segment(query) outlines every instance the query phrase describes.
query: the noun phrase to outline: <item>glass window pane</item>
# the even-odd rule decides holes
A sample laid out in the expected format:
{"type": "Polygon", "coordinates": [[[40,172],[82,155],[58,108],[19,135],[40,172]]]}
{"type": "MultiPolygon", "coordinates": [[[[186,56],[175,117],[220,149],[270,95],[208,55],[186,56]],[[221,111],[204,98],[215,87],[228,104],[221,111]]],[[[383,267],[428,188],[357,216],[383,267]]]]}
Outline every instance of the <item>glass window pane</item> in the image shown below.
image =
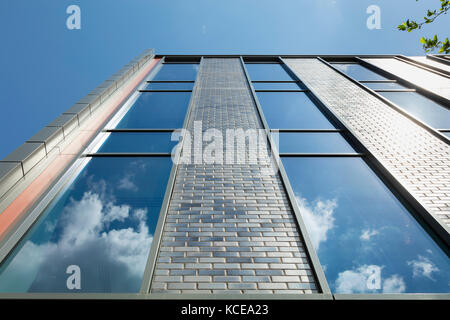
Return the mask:
{"type": "Polygon", "coordinates": [[[281,64],[245,64],[246,68],[252,81],[295,81],[286,71],[281,64]]]}
{"type": "Polygon", "coordinates": [[[185,81],[189,80],[191,81],[195,80],[199,68],[199,64],[163,64],[162,67],[156,75],[152,80],[157,81],[185,81]]]}
{"type": "Polygon", "coordinates": [[[175,146],[177,145],[178,141],[171,141],[172,132],[110,132],[107,139],[97,152],[100,153],[170,153],[175,146]]]}
{"type": "Polygon", "coordinates": [[[304,92],[256,92],[265,116],[271,129],[335,129],[304,92]]]}
{"type": "Polygon", "coordinates": [[[191,93],[189,92],[143,92],[137,100],[117,126],[119,128],[181,128],[185,117],[191,93]]]}
{"type": "Polygon", "coordinates": [[[194,82],[165,82],[159,83],[157,82],[155,83],[151,82],[153,83],[148,83],[146,87],[145,86],[145,90],[192,90],[194,86],[194,82]]]}
{"type": "Polygon", "coordinates": [[[0,292],[111,292],[122,293],[139,291],[171,168],[171,157],[143,158],[120,158],[92,158],[76,178],[53,202],[42,214],[40,219],[20,242],[0,268],[0,292]],[[72,265],[79,266],[81,275],[81,290],[68,290],[66,283],[68,276],[66,269],[72,265]]]}
{"type": "Polygon", "coordinates": [[[306,89],[301,87],[298,83],[285,83],[281,82],[281,83],[274,82],[264,83],[257,83],[259,82],[253,83],[254,90],[297,90],[306,89]]]}
{"type": "Polygon", "coordinates": [[[395,89],[399,90],[400,89],[408,89],[408,88],[404,86],[397,83],[391,82],[380,82],[376,83],[361,83],[365,86],[371,89],[375,90],[379,90],[388,89],[388,90],[395,89]]]}
{"type": "Polygon", "coordinates": [[[335,67],[349,76],[356,80],[390,80],[358,64],[341,64],[335,63],[337,64],[331,64],[335,67]]]}
{"type": "MultiPolygon", "coordinates": [[[[317,133],[295,132],[283,132],[279,133],[279,145],[278,149],[280,153],[354,153],[355,151],[339,133],[333,133],[323,132],[317,133]]],[[[272,133],[272,137],[276,139],[276,133],[272,133]]]]}
{"type": "Polygon", "coordinates": [[[360,158],[312,158],[283,158],[282,160],[300,208],[300,211],[313,244],[316,249],[332,292],[337,293],[391,293],[448,292],[450,280],[450,261],[445,253],[381,181],[360,158]]]}
{"type": "Polygon", "coordinates": [[[450,132],[442,132],[442,134],[443,134],[449,138],[450,138],[450,132]]]}
{"type": "Polygon", "coordinates": [[[450,128],[450,112],[448,109],[416,92],[380,92],[380,94],[420,120],[437,129],[441,129],[450,128]]]}

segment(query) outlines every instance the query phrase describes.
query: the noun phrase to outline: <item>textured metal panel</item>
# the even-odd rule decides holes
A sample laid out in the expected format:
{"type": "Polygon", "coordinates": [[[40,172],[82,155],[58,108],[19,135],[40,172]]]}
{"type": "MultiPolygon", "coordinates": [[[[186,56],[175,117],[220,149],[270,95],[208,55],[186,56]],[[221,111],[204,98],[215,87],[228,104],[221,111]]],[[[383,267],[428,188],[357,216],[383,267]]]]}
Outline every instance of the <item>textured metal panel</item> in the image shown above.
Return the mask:
{"type": "Polygon", "coordinates": [[[0,161],[0,198],[15,184],[23,177],[23,173],[22,168],[20,162],[6,162],[0,161]]]}
{"type": "Polygon", "coordinates": [[[422,203],[433,216],[450,226],[450,146],[437,138],[427,131],[390,107],[379,99],[365,91],[317,59],[285,59],[286,63],[296,74],[335,114],[341,118],[345,125],[353,131],[357,137],[368,149],[411,194],[422,203]]]}
{"type": "MultiPolygon", "coordinates": [[[[151,285],[151,293],[215,293],[238,294],[261,293],[314,293],[318,291],[287,195],[278,173],[270,175],[261,173],[271,165],[267,158],[256,164],[208,164],[204,163],[179,165],[163,231],[161,244],[151,285]]],[[[203,129],[216,128],[223,133],[227,129],[262,129],[261,123],[239,59],[204,58],[200,68],[196,88],[193,93],[190,119],[187,127],[192,133],[195,121],[202,121],[203,129]]]]}

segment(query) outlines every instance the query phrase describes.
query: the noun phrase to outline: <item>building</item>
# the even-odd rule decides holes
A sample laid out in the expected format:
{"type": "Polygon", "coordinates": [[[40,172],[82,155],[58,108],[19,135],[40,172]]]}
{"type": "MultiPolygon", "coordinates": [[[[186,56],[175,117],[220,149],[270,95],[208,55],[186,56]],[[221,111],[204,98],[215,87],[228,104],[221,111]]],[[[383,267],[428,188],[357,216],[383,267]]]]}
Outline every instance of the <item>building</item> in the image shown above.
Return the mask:
{"type": "Polygon", "coordinates": [[[450,56],[405,57],[400,55],[348,56],[200,56],[156,55],[151,49],[140,55],[0,162],[0,298],[20,297],[89,298],[198,298],[219,297],[281,299],[333,299],[413,297],[417,299],[449,298],[450,288],[449,234],[450,214],[450,56]]]}

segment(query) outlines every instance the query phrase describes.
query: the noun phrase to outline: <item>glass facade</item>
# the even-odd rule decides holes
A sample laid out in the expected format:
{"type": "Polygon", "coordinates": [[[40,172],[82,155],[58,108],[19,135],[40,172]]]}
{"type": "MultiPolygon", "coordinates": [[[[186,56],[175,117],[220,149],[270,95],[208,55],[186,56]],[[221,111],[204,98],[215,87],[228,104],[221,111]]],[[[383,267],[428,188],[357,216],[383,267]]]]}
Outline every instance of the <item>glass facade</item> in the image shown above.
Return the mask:
{"type": "Polygon", "coordinates": [[[199,64],[181,63],[164,63],[161,69],[152,80],[155,81],[194,81],[196,77],[199,68],[199,64]]]}
{"type": "Polygon", "coordinates": [[[359,81],[368,80],[389,80],[389,79],[378,74],[356,63],[333,63],[332,65],[347,75],[354,79],[359,81]]]}
{"type": "Polygon", "coordinates": [[[68,277],[67,271],[70,266],[77,266],[82,274],[81,292],[109,292],[122,293],[139,291],[142,279],[172,164],[169,157],[148,158],[107,157],[89,159],[88,163],[75,179],[51,204],[41,215],[38,221],[20,242],[0,267],[0,292],[71,292],[66,281],[68,277]]]}
{"type": "Polygon", "coordinates": [[[247,63],[246,68],[252,81],[294,81],[294,79],[287,73],[285,68],[281,64],[275,63],[247,63]]]}
{"type": "Polygon", "coordinates": [[[354,149],[347,143],[340,133],[334,132],[281,132],[277,133],[279,142],[278,150],[281,154],[286,153],[355,153],[354,149]]]}
{"type": "Polygon", "coordinates": [[[171,153],[174,147],[177,145],[178,141],[172,141],[172,132],[113,132],[107,133],[108,137],[104,144],[99,148],[98,153],[171,153]]]}

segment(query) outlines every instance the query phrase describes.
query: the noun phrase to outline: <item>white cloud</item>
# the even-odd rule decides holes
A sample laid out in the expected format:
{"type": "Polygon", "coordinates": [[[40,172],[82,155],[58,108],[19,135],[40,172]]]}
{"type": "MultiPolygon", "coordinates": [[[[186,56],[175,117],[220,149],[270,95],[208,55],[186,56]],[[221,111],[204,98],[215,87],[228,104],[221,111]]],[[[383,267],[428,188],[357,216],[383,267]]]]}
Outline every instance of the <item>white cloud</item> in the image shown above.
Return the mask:
{"type": "Polygon", "coordinates": [[[142,274],[145,268],[148,254],[153,238],[149,231],[146,221],[147,210],[142,208],[135,209],[131,215],[129,205],[117,206],[110,202],[104,204],[97,193],[86,192],[80,201],[71,200],[69,205],[64,208],[61,218],[58,222],[58,228],[61,232],[56,240],[51,232],[44,238],[53,239],[42,243],[36,243],[28,240],[4,271],[0,280],[0,291],[32,291],[36,289],[40,291],[64,291],[67,276],[65,272],[68,265],[74,264],[81,266],[82,288],[90,286],[98,290],[98,285],[106,287],[112,283],[122,291],[133,290],[140,284],[142,274]],[[131,218],[130,223],[138,226],[134,228],[130,227],[122,229],[109,229],[110,223],[114,221],[124,221],[131,218]]]}
{"type": "Polygon", "coordinates": [[[326,241],[328,231],[333,228],[334,224],[334,220],[333,214],[336,207],[337,209],[337,201],[336,199],[321,201],[323,200],[317,200],[311,205],[307,200],[296,194],[296,199],[298,203],[302,217],[308,229],[308,232],[314,247],[317,251],[321,242],[326,241]]]}
{"type": "Polygon", "coordinates": [[[367,241],[371,239],[371,237],[375,236],[375,235],[379,234],[379,231],[376,230],[364,229],[360,237],[361,240],[363,240],[367,241]]]}
{"type": "Polygon", "coordinates": [[[117,187],[119,189],[133,191],[138,191],[138,189],[134,182],[132,180],[133,176],[131,174],[127,174],[129,175],[125,175],[122,179],[120,179],[118,184],[117,187]]]}
{"type": "Polygon", "coordinates": [[[393,275],[390,277],[383,280],[381,274],[384,266],[372,265],[364,265],[352,270],[347,270],[338,274],[338,277],[335,283],[336,287],[336,292],[341,293],[371,293],[381,291],[384,293],[397,293],[404,292],[406,288],[403,278],[397,275],[393,275]]]}
{"type": "Polygon", "coordinates": [[[413,277],[418,277],[423,276],[433,280],[432,273],[435,272],[440,272],[439,268],[434,265],[431,260],[427,258],[420,255],[417,256],[419,257],[415,260],[409,261],[406,263],[413,268],[413,277]]]}
{"type": "Polygon", "coordinates": [[[385,279],[383,282],[383,293],[401,293],[405,292],[406,286],[403,280],[404,279],[397,275],[394,275],[389,278],[385,279]]]}

